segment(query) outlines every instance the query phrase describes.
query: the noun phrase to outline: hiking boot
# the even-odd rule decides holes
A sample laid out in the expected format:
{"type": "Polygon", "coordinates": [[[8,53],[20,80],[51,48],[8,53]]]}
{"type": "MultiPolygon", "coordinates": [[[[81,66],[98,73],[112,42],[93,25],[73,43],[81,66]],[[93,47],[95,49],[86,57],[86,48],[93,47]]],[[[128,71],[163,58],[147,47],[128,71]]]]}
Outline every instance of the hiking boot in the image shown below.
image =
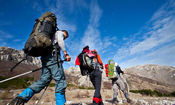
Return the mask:
{"type": "Polygon", "coordinates": [[[128,98],[127,101],[129,103],[131,103],[131,99],[128,98]]]}
{"type": "Polygon", "coordinates": [[[97,105],[104,105],[103,102],[101,102],[97,105]]]}
{"type": "Polygon", "coordinates": [[[25,105],[23,104],[27,101],[22,97],[16,97],[16,98],[12,100],[9,104],[10,105],[25,105]]]}
{"type": "Polygon", "coordinates": [[[117,98],[113,98],[112,103],[114,104],[118,104],[119,102],[117,98]]]}
{"type": "Polygon", "coordinates": [[[99,105],[96,103],[92,103],[89,105],[99,105]]]}

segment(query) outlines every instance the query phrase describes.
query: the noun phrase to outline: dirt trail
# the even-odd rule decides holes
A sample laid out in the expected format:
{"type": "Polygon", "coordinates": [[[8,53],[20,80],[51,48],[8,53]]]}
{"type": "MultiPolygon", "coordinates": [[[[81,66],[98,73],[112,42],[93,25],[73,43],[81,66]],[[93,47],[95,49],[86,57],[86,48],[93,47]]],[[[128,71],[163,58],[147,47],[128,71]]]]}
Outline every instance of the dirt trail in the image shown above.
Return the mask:
{"type": "MultiPolygon", "coordinates": [[[[119,94],[119,100],[120,102],[116,105],[175,105],[175,97],[153,97],[143,96],[139,94],[130,93],[130,98],[132,99],[132,103],[127,103],[126,100],[123,95],[119,94]]],[[[94,90],[76,89],[67,89],[66,94],[66,98],[67,100],[66,105],[90,105],[93,96],[94,90]]],[[[13,98],[24,89],[19,89],[17,90],[8,90],[10,91],[0,90],[1,97],[0,95],[0,105],[5,105],[13,98]]],[[[44,95],[41,100],[39,104],[40,105],[55,105],[55,98],[54,87],[49,87],[44,95]]],[[[101,90],[101,91],[103,99],[104,105],[112,105],[112,90],[104,89],[101,90]]],[[[33,96],[31,100],[27,103],[24,105],[34,105],[41,95],[42,91],[40,93],[33,96]]],[[[113,105],[115,105],[114,103],[113,105]]]]}

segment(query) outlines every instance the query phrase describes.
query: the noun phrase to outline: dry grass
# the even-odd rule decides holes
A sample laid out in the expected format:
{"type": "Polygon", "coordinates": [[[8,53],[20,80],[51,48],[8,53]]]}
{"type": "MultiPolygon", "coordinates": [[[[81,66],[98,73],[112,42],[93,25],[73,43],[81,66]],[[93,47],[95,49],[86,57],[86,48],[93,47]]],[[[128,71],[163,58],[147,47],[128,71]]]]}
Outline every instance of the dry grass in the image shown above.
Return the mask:
{"type": "Polygon", "coordinates": [[[5,90],[5,91],[1,93],[0,97],[0,101],[1,100],[11,99],[12,97],[12,95],[10,94],[13,94],[8,91],[10,90],[5,90]]]}
{"type": "Polygon", "coordinates": [[[80,91],[75,94],[74,97],[75,98],[87,98],[91,97],[89,92],[85,90],[84,91],[80,91]]]}

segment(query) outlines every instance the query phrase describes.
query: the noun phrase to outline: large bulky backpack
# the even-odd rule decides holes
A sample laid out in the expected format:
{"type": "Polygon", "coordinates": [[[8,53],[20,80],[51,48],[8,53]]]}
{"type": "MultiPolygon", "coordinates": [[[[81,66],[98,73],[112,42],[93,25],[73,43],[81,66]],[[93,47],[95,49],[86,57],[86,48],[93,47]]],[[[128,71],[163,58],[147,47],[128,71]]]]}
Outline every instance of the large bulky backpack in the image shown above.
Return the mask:
{"type": "Polygon", "coordinates": [[[112,78],[110,79],[114,78],[118,78],[119,74],[117,73],[114,60],[109,60],[108,63],[108,68],[107,66],[108,70],[108,78],[112,78]]]}
{"type": "Polygon", "coordinates": [[[53,36],[56,31],[57,27],[56,21],[56,17],[53,13],[49,12],[47,12],[42,15],[42,16],[35,20],[35,24],[31,33],[30,36],[25,44],[24,51],[27,55],[36,57],[44,55],[47,51],[47,50],[51,50],[52,48],[52,41],[51,41],[53,36]]]}
{"type": "Polygon", "coordinates": [[[95,68],[94,57],[89,57],[88,54],[84,53],[80,53],[78,57],[79,57],[80,67],[81,74],[84,76],[87,75],[95,69],[94,66],[95,68]]]}

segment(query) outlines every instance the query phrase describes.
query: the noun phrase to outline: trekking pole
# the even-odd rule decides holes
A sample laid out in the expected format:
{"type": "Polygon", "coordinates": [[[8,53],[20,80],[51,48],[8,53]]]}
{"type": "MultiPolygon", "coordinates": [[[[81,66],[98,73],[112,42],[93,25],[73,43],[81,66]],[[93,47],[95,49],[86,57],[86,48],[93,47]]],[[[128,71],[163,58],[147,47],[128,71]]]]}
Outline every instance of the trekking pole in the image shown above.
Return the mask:
{"type": "MultiPolygon", "coordinates": [[[[17,77],[21,77],[21,76],[35,72],[41,69],[43,69],[41,68],[43,67],[39,68],[26,72],[15,76],[10,78],[8,78],[4,80],[0,81],[0,83],[6,82],[6,81],[17,78],[17,77]]],[[[45,67],[51,66],[57,64],[57,62],[46,66],[45,67]]],[[[61,60],[61,62],[64,62],[66,60],[61,60]]]]}
{"type": "Polygon", "coordinates": [[[25,60],[27,60],[27,55],[26,58],[23,59],[13,66],[10,70],[11,73],[19,64],[25,60]]]}
{"type": "Polygon", "coordinates": [[[12,79],[14,79],[21,76],[34,72],[35,71],[29,71],[27,72],[26,72],[22,74],[17,75],[13,77],[0,81],[0,83],[2,83],[12,79]]]}
{"type": "Polygon", "coordinates": [[[40,101],[43,96],[49,85],[47,85],[44,90],[42,94],[38,100],[37,101],[35,105],[38,105],[40,101]]]}
{"type": "Polygon", "coordinates": [[[89,75],[87,75],[88,83],[88,89],[89,87],[89,75]]]}

